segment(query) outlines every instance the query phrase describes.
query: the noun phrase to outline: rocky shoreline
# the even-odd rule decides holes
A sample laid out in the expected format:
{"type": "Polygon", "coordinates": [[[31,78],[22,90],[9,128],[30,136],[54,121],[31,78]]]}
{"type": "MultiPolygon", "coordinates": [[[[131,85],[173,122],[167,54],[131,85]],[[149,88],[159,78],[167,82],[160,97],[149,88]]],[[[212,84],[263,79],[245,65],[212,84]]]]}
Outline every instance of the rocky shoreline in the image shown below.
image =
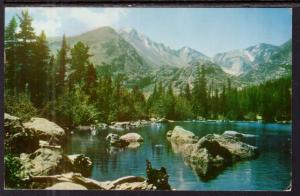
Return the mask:
{"type": "MultiPolygon", "coordinates": [[[[17,188],[39,189],[48,189],[52,190],[56,189],[83,190],[93,189],[102,190],[156,190],[158,185],[154,184],[160,181],[160,179],[150,183],[147,178],[136,176],[130,176],[122,177],[112,181],[101,182],[88,178],[91,174],[92,166],[92,162],[89,158],[82,154],[66,155],[63,151],[63,145],[66,138],[66,134],[64,130],[56,124],[44,118],[32,118],[27,122],[23,122],[17,117],[5,113],[4,118],[5,142],[5,152],[13,155],[12,160],[20,164],[19,169],[13,173],[6,175],[13,175],[21,185],[17,188]]],[[[131,133],[120,137],[121,140],[129,143],[142,142],[143,139],[138,135],[131,133]]],[[[15,188],[8,185],[9,179],[6,179],[5,188],[15,188]]],[[[151,168],[151,171],[160,171],[151,168]]]]}
{"type": "MultiPolygon", "coordinates": [[[[23,122],[17,117],[5,114],[4,118],[5,138],[5,150],[13,155],[13,159],[21,164],[19,171],[16,171],[15,177],[25,184],[19,188],[42,189],[76,189],[85,190],[89,189],[106,190],[151,190],[162,189],[159,184],[164,179],[165,183],[162,187],[170,190],[167,180],[168,176],[164,167],[158,170],[152,168],[151,163],[147,161],[147,178],[136,176],[127,176],[111,181],[101,182],[88,178],[91,174],[93,164],[90,158],[82,154],[65,155],[63,151],[63,148],[67,135],[64,129],[63,129],[56,124],[44,118],[32,118],[27,122],[23,122]]],[[[177,125],[173,130],[168,131],[166,136],[172,146],[173,151],[182,155],[186,163],[191,166],[204,181],[210,180],[216,176],[227,167],[239,161],[250,159],[254,159],[259,156],[259,151],[257,147],[241,142],[241,138],[256,137],[255,135],[244,134],[234,131],[225,131],[222,135],[210,134],[200,138],[193,133],[184,129],[177,125]]],[[[131,130],[154,123],[160,123],[171,122],[166,119],[151,119],[151,121],[121,122],[116,122],[109,125],[102,123],[95,125],[79,127],[83,131],[91,131],[106,130],[112,130],[116,131],[125,130],[131,130]]],[[[106,137],[107,146],[115,148],[137,148],[143,143],[144,139],[137,133],[131,132],[122,134],[116,132],[114,133],[109,133],[106,137]]]]}

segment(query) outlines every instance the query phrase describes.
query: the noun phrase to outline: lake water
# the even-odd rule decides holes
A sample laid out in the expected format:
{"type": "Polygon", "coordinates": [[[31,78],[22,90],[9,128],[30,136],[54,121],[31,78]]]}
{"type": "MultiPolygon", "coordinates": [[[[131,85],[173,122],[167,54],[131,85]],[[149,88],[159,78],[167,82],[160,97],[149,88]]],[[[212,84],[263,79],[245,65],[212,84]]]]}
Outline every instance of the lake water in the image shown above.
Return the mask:
{"type": "Polygon", "coordinates": [[[89,132],[76,132],[70,136],[66,149],[67,154],[73,154],[82,153],[91,158],[94,164],[91,178],[101,181],[113,180],[120,177],[129,175],[142,176],[146,176],[145,171],[145,160],[148,159],[152,162],[152,166],[158,168],[162,166],[166,167],[169,175],[169,182],[172,188],[179,190],[283,190],[289,185],[291,177],[291,156],[290,152],[291,138],[291,125],[283,124],[266,124],[251,122],[230,122],[226,123],[208,122],[176,122],[168,124],[153,124],[130,132],[138,132],[145,140],[138,149],[125,149],[121,151],[117,151],[108,148],[105,144],[105,137],[109,131],[100,132],[95,136],[91,136],[89,132]],[[244,133],[257,135],[257,137],[245,139],[245,142],[259,147],[261,153],[258,159],[254,160],[239,162],[227,168],[214,179],[207,182],[202,181],[189,165],[185,165],[181,156],[173,152],[170,144],[166,139],[166,132],[174,127],[175,125],[179,125],[201,137],[209,133],[214,133],[221,134],[227,130],[235,130],[244,133]]]}

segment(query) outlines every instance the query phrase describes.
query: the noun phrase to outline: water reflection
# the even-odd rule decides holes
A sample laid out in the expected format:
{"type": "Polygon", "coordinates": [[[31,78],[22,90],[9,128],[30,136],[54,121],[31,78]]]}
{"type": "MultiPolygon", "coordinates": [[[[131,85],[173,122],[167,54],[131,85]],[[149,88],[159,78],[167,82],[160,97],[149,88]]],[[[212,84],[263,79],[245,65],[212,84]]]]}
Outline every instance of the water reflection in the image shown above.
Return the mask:
{"type": "Polygon", "coordinates": [[[76,132],[70,136],[66,149],[67,153],[82,153],[92,158],[94,165],[92,173],[92,178],[102,181],[112,180],[122,176],[132,175],[145,176],[145,160],[149,159],[154,167],[160,168],[162,166],[166,167],[170,176],[169,181],[171,186],[179,190],[281,190],[287,187],[290,181],[291,161],[290,147],[291,145],[291,125],[281,124],[269,124],[241,122],[232,123],[208,122],[175,122],[170,124],[154,123],[142,128],[135,130],[144,138],[144,142],[138,147],[134,149],[121,149],[108,148],[105,144],[105,138],[108,132],[104,131],[99,132],[95,135],[91,136],[90,132],[76,132]],[[261,149],[261,154],[258,159],[250,161],[245,161],[235,164],[225,170],[214,179],[208,182],[201,181],[194,170],[185,164],[181,156],[172,150],[172,145],[166,139],[166,132],[177,125],[183,126],[186,129],[194,132],[197,136],[201,137],[209,133],[214,133],[221,134],[227,130],[233,130],[248,134],[253,134],[259,136],[252,138],[244,138],[245,142],[257,146],[261,149]]]}

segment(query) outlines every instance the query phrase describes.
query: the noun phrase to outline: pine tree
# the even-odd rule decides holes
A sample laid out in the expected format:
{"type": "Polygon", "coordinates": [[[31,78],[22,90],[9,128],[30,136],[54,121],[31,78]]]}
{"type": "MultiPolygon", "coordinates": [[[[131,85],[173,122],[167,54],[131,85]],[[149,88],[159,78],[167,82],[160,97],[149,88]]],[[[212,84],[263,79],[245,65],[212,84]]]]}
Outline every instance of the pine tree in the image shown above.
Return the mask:
{"type": "Polygon", "coordinates": [[[204,118],[207,118],[208,112],[207,92],[207,87],[205,74],[205,70],[203,65],[202,65],[200,70],[200,67],[198,67],[197,71],[197,75],[194,82],[193,95],[193,105],[194,103],[193,109],[196,116],[200,116],[204,118]]]}
{"type": "Polygon", "coordinates": [[[190,101],[192,97],[190,89],[190,87],[189,83],[187,83],[184,90],[184,95],[186,99],[190,101]]]}
{"type": "Polygon", "coordinates": [[[172,87],[172,84],[169,84],[166,95],[165,94],[164,106],[166,109],[165,113],[165,117],[168,119],[174,119],[176,118],[175,113],[175,98],[172,87]]]}
{"type": "Polygon", "coordinates": [[[89,63],[87,69],[85,80],[85,84],[84,89],[86,93],[86,94],[90,96],[90,101],[93,102],[96,100],[96,93],[97,77],[95,68],[93,64],[91,63],[89,63]]]}
{"type": "Polygon", "coordinates": [[[40,35],[37,38],[36,44],[33,52],[34,52],[33,56],[34,54],[33,62],[31,68],[31,69],[27,71],[30,73],[29,88],[31,96],[31,98],[33,102],[36,106],[41,106],[43,103],[47,93],[47,82],[46,80],[49,68],[49,63],[50,57],[49,52],[50,52],[47,41],[44,31],[42,31],[40,35]]]}
{"type": "Polygon", "coordinates": [[[11,20],[5,29],[5,77],[5,88],[9,89],[13,89],[13,93],[15,91],[17,78],[16,77],[16,70],[17,66],[16,61],[17,38],[16,30],[17,28],[17,22],[14,16],[11,20]]]}
{"type": "Polygon", "coordinates": [[[33,27],[32,26],[32,20],[33,20],[29,14],[28,10],[23,10],[21,14],[21,16],[18,16],[20,23],[20,30],[17,34],[18,41],[18,45],[16,57],[18,66],[17,69],[18,70],[16,78],[20,79],[19,80],[18,83],[18,87],[19,91],[25,91],[29,82],[29,81],[32,77],[30,73],[30,70],[32,70],[33,58],[33,52],[36,40],[36,38],[33,27]]]}
{"type": "Polygon", "coordinates": [[[68,46],[67,46],[65,34],[64,33],[62,40],[62,44],[60,50],[58,51],[57,58],[58,67],[57,74],[57,95],[59,95],[63,93],[65,89],[66,70],[66,67],[69,61],[68,56],[68,46]]]}
{"type": "Polygon", "coordinates": [[[89,47],[79,41],[80,42],[77,42],[71,50],[71,68],[70,83],[70,87],[74,86],[74,84],[81,84],[84,82],[84,78],[86,74],[86,69],[89,63],[89,59],[91,56],[89,53],[89,47]]]}

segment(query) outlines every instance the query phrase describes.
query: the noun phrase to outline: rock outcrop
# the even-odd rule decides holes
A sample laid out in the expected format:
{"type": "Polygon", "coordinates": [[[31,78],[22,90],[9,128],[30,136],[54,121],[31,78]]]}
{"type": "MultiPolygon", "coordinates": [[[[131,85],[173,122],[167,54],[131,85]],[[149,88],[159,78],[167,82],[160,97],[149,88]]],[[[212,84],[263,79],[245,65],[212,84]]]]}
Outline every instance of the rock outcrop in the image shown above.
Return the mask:
{"type": "Polygon", "coordinates": [[[238,161],[248,159],[253,159],[257,157],[259,153],[257,147],[252,146],[247,144],[240,141],[239,138],[230,136],[213,134],[209,134],[199,139],[191,132],[183,129],[182,127],[177,126],[172,130],[167,133],[167,137],[170,142],[175,153],[179,153],[183,156],[185,161],[194,169],[203,180],[208,180],[216,176],[224,169],[228,166],[238,161]]]}
{"type": "Polygon", "coordinates": [[[155,185],[148,183],[146,179],[142,177],[134,176],[127,176],[119,178],[113,181],[109,181],[103,182],[98,181],[83,177],[80,173],[65,173],[60,175],[46,176],[37,176],[31,177],[30,181],[41,184],[49,185],[45,189],[56,190],[64,189],[71,190],[156,190],[157,188],[155,185]],[[67,187],[63,188],[63,186],[64,185],[67,187]]]}
{"type": "Polygon", "coordinates": [[[63,171],[63,167],[62,166],[66,165],[67,160],[63,157],[61,152],[60,150],[56,150],[45,148],[39,148],[39,149],[34,152],[35,153],[27,154],[23,153],[20,155],[20,159],[26,174],[31,176],[42,175],[51,175],[59,173],[63,171]]]}
{"type": "Polygon", "coordinates": [[[131,148],[135,148],[139,147],[141,142],[143,142],[143,140],[142,136],[137,133],[128,133],[121,136],[118,135],[113,133],[111,133],[106,136],[106,140],[111,146],[116,147],[122,148],[126,147],[131,148]]]}
{"type": "Polygon", "coordinates": [[[25,129],[22,122],[21,122],[20,118],[13,116],[10,115],[6,113],[4,115],[4,138],[5,150],[11,152],[15,154],[25,153],[32,152],[38,148],[39,146],[38,140],[36,140],[34,133],[29,130],[25,129]]]}
{"type": "Polygon", "coordinates": [[[120,139],[119,135],[111,133],[107,135],[106,138],[106,142],[110,143],[108,144],[114,147],[124,148],[125,147],[129,145],[129,142],[123,141],[125,140],[120,140],[120,139]]]}
{"type": "Polygon", "coordinates": [[[57,144],[61,144],[65,136],[65,131],[59,126],[55,123],[43,118],[31,118],[31,120],[30,121],[23,124],[24,128],[33,132],[37,140],[45,140],[51,142],[49,143],[57,144]]]}
{"type": "Polygon", "coordinates": [[[70,161],[70,162],[72,166],[71,170],[74,172],[80,173],[84,176],[87,177],[91,175],[92,169],[93,164],[90,158],[85,156],[86,155],[80,154],[76,154],[72,155],[69,155],[67,156],[70,161]]]}

